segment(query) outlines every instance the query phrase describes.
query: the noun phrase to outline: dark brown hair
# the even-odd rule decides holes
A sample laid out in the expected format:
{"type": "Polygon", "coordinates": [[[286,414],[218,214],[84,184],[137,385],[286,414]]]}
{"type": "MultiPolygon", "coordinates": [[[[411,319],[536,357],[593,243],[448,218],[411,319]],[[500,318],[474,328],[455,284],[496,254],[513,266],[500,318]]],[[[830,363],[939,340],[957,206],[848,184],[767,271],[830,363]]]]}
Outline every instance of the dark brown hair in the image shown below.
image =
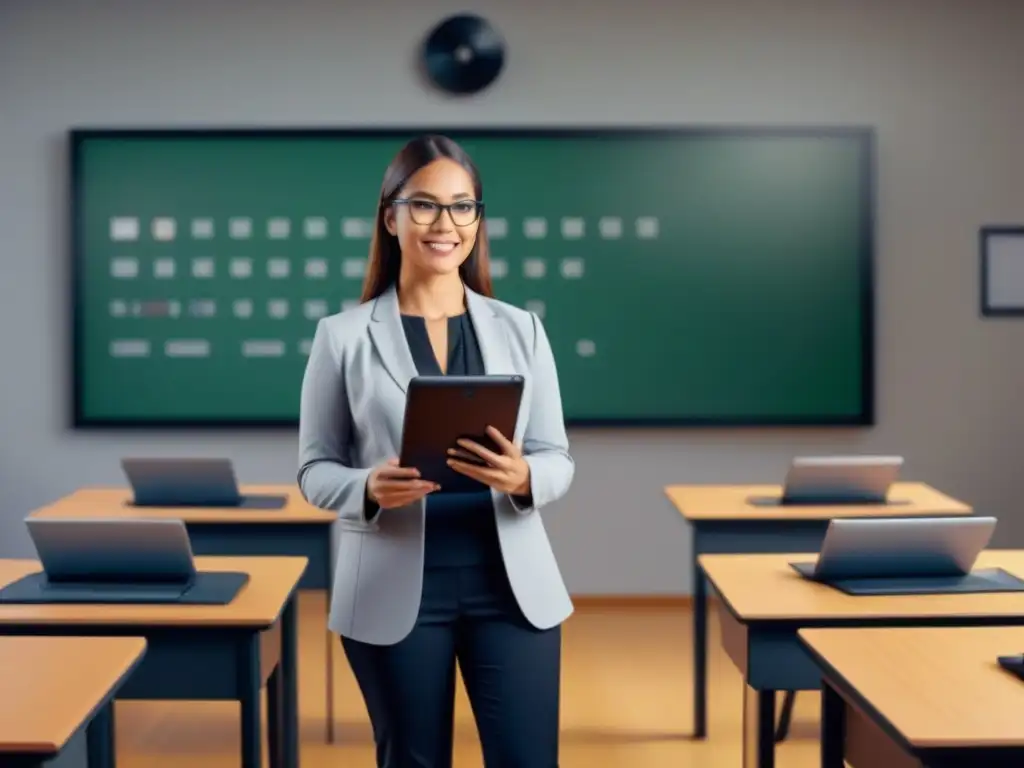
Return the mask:
{"type": "MultiPolygon", "coordinates": [[[[397,154],[385,172],[378,204],[367,269],[360,301],[365,302],[379,296],[398,281],[401,263],[401,254],[397,237],[389,233],[385,225],[385,217],[390,206],[412,175],[433,161],[443,158],[453,160],[468,172],[473,182],[475,199],[482,200],[483,191],[479,173],[471,158],[455,141],[441,135],[424,135],[410,141],[397,154]]],[[[485,222],[481,219],[473,248],[459,270],[461,278],[471,290],[492,298],[493,288],[490,274],[489,247],[485,222]]]]}

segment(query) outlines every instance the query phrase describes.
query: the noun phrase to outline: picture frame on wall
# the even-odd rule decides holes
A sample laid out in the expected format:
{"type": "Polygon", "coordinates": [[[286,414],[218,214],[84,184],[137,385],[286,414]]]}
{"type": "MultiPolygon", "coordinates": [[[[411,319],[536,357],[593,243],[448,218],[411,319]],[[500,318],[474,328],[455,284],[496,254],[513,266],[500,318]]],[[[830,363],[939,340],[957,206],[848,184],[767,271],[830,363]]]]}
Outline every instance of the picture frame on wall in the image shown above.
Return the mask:
{"type": "Polygon", "coordinates": [[[980,268],[980,292],[981,314],[985,317],[1024,317],[1024,225],[986,225],[979,230],[980,268]]]}

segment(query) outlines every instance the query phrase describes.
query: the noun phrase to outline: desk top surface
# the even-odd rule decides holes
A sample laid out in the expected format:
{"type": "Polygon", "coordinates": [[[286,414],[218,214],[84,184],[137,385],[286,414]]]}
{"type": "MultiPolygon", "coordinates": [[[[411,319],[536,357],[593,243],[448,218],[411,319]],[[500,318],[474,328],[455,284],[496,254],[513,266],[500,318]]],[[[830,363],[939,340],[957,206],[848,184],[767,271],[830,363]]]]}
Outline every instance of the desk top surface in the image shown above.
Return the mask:
{"type": "Polygon", "coordinates": [[[799,634],[826,671],[826,677],[851,688],[867,703],[868,714],[889,724],[916,748],[1024,746],[1024,730],[1021,726],[1021,714],[1024,710],[1024,682],[998,666],[997,656],[1024,653],[1024,627],[970,627],[966,628],[802,629],[799,634]]]}
{"type": "MultiPolygon", "coordinates": [[[[276,622],[307,566],[307,557],[195,557],[196,567],[201,571],[231,571],[248,573],[250,578],[232,602],[226,605],[136,604],[0,604],[0,626],[51,625],[63,626],[78,625],[203,628],[243,627],[257,629],[268,628],[276,622]]],[[[41,570],[40,562],[29,559],[0,559],[0,588],[26,575],[41,570]]]]}
{"type": "MultiPolygon", "coordinates": [[[[720,596],[741,622],[834,620],[839,621],[904,618],[1024,617],[1024,592],[970,594],[883,596],[853,596],[802,577],[789,564],[796,561],[815,561],[816,553],[787,554],[701,555],[698,562],[720,596]]],[[[1024,550],[991,549],[981,553],[974,568],[1000,567],[1024,579],[1024,550]]]]}
{"type": "Polygon", "coordinates": [[[52,637],[14,636],[0,638],[0,664],[3,694],[0,698],[0,755],[12,753],[50,755],[56,754],[91,715],[98,704],[107,699],[143,656],[147,644],[142,637],[52,637]]]}
{"type": "Polygon", "coordinates": [[[273,524],[295,523],[330,524],[338,519],[335,513],[317,508],[305,501],[296,485],[240,485],[242,494],[278,494],[288,496],[288,501],[282,508],[266,510],[238,508],[168,507],[134,507],[130,503],[134,495],[129,487],[85,487],[31,513],[32,517],[148,517],[181,519],[190,524],[208,523],[213,524],[235,523],[240,524],[268,523],[273,524]]]}
{"type": "Polygon", "coordinates": [[[895,503],[884,505],[774,505],[760,506],[750,502],[751,497],[779,497],[783,488],[782,484],[766,485],[671,485],[664,488],[666,496],[684,518],[693,522],[734,520],[750,521],[826,520],[839,517],[925,516],[934,515],[970,515],[972,508],[922,482],[896,482],[890,488],[889,499],[895,503]]]}

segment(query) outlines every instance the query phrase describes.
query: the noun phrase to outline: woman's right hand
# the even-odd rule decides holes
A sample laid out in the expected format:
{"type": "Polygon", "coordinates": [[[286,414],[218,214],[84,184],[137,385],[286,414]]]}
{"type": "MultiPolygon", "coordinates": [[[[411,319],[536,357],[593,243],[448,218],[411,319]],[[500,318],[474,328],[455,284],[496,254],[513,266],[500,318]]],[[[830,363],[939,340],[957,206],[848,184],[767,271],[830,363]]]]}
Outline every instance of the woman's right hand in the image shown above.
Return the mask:
{"type": "Polygon", "coordinates": [[[374,468],[369,475],[367,483],[367,498],[382,509],[402,507],[413,503],[430,493],[439,490],[440,486],[431,481],[421,480],[419,471],[414,468],[400,467],[397,459],[390,459],[386,462],[374,468]]]}

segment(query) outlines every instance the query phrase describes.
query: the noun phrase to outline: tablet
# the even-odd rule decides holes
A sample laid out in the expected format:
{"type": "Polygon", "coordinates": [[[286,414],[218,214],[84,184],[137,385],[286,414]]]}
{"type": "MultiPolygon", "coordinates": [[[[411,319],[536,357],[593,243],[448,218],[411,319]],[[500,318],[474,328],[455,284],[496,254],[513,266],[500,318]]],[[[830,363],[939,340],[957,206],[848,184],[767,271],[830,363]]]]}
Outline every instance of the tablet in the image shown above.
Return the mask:
{"type": "Polygon", "coordinates": [[[480,376],[417,376],[410,381],[405,410],[400,463],[404,467],[413,467],[419,470],[423,478],[438,483],[442,490],[454,490],[466,485],[468,478],[447,466],[448,448],[456,448],[458,438],[469,438],[500,454],[500,449],[486,433],[486,426],[493,426],[510,440],[515,432],[524,386],[524,377],[517,375],[484,375],[480,376]]]}

